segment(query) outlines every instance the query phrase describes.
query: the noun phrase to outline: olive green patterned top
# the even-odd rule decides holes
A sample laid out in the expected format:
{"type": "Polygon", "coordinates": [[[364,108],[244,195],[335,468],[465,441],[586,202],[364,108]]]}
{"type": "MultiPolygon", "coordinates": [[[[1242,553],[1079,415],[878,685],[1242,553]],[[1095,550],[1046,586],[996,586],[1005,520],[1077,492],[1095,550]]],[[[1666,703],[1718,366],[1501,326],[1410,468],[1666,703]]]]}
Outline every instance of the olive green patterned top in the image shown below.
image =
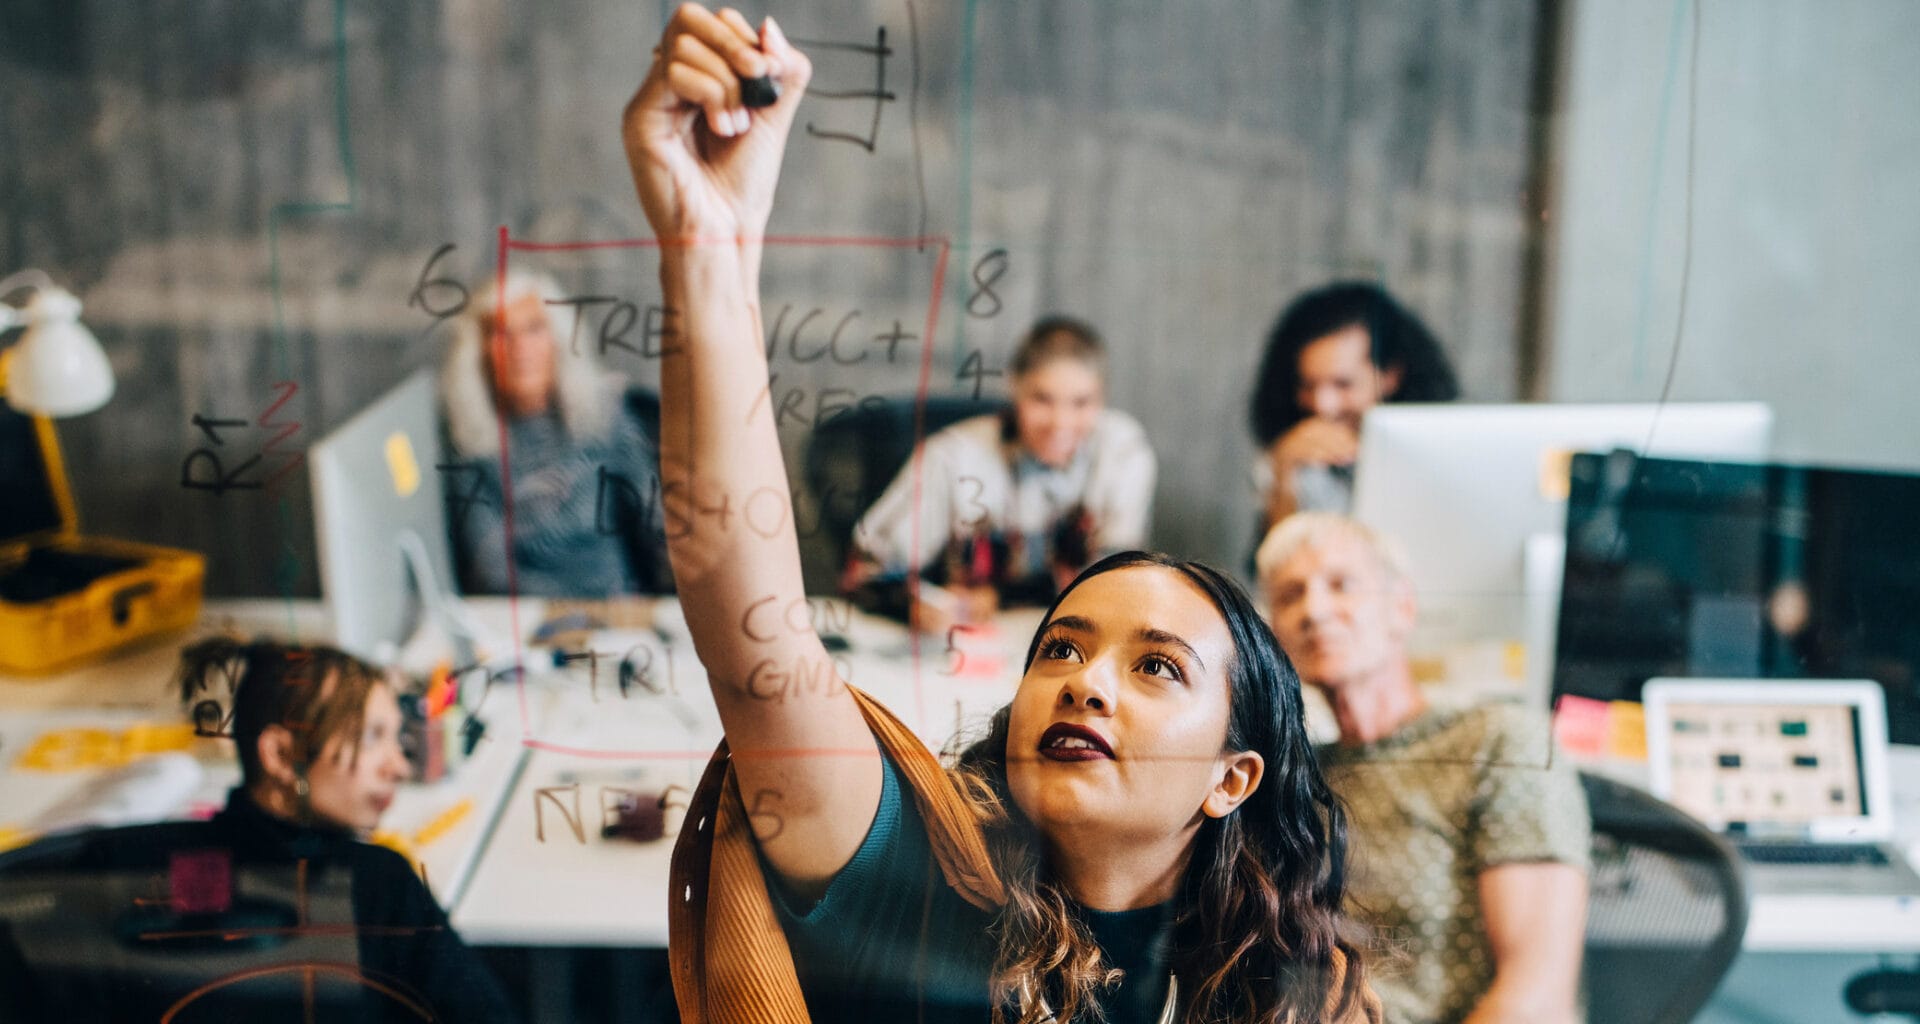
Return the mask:
{"type": "Polygon", "coordinates": [[[1551,747],[1544,717],[1507,703],[1432,708],[1385,739],[1358,747],[1326,746],[1319,751],[1330,784],[1347,806],[1351,841],[1349,892],[1351,912],[1377,930],[1376,939],[1405,955],[1401,964],[1390,954],[1372,961],[1372,982],[1384,1002],[1388,1024],[1421,1024],[1458,1021],[1468,1014],[1494,978],[1494,963],[1483,925],[1477,878],[1486,869],[1507,863],[1558,862],[1588,868],[1589,820],[1583,791],[1571,761],[1551,747]]]}

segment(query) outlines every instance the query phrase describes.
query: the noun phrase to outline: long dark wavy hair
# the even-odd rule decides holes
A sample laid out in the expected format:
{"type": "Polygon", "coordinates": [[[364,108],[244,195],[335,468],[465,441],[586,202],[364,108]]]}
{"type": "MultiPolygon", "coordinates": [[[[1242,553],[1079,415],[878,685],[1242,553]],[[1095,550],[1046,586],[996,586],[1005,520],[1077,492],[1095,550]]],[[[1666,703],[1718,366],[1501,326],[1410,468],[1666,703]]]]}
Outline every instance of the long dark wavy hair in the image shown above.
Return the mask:
{"type": "MultiPolygon", "coordinates": [[[[1085,569],[1054,601],[1028,649],[1029,667],[1060,602],[1082,582],[1107,572],[1137,566],[1158,566],[1182,573],[1210,598],[1228,626],[1234,654],[1227,666],[1231,710],[1223,749],[1259,752],[1266,761],[1261,784],[1239,808],[1201,824],[1175,903],[1171,955],[1184,1022],[1314,1022],[1346,1013],[1364,985],[1364,968],[1342,908],[1347,844],[1344,812],[1322,776],[1306,730],[1298,676],[1253,603],[1236,583],[1205,564],[1135,550],[1110,556],[1085,569]],[[1337,947],[1346,959],[1338,993],[1332,992],[1332,958],[1337,947]]],[[[1011,705],[995,713],[988,734],[960,752],[952,773],[981,810],[993,859],[1009,895],[996,927],[999,952],[992,981],[996,1024],[1005,1024],[1010,1010],[1020,1024],[1082,1019],[1117,974],[1102,965],[1099,950],[1043,856],[1039,832],[1012,800],[1007,773],[1011,705]]]]}
{"type": "Polygon", "coordinates": [[[1459,390],[1455,375],[1437,338],[1416,316],[1374,282],[1342,280],[1302,294],[1283,311],[1271,329],[1250,407],[1250,426],[1255,439],[1263,449],[1308,415],[1298,402],[1300,354],[1311,342],[1352,326],[1363,326],[1370,338],[1370,362],[1379,370],[1399,369],[1401,381],[1389,400],[1399,402],[1436,402],[1457,399],[1459,390]]]}

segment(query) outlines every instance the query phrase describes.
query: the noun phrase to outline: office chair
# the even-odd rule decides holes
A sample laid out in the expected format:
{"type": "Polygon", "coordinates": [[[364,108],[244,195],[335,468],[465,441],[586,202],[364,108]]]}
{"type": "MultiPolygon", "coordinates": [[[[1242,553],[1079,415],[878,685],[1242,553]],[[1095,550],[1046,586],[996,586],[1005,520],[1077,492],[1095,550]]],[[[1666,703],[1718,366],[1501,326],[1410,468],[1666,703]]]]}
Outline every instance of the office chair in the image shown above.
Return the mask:
{"type": "Polygon", "coordinates": [[[800,519],[802,536],[827,547],[833,566],[844,566],[854,525],[907,461],[917,441],[963,419],[1007,409],[1004,400],[943,396],[927,397],[921,437],[916,437],[916,398],[868,399],[844,414],[826,420],[815,429],[805,454],[805,477],[818,511],[817,525],[800,519]]]}
{"type": "Polygon", "coordinates": [[[1737,854],[1719,836],[1682,811],[1635,787],[1582,771],[1581,776],[1592,818],[1592,867],[1583,976],[1589,1024],[1682,1024],[1692,1019],[1711,996],[1741,948],[1749,914],[1745,874],[1737,854]]]}
{"type": "Polygon", "coordinates": [[[636,386],[629,386],[623,394],[623,401],[630,414],[634,416],[642,425],[649,439],[658,447],[660,432],[660,399],[658,394],[648,389],[636,386]]]}
{"type": "Polygon", "coordinates": [[[1843,987],[1843,997],[1849,1010],[1864,1017],[1879,1014],[1904,1016],[1920,1022],[1920,968],[1902,968],[1889,966],[1857,973],[1843,987]]]}

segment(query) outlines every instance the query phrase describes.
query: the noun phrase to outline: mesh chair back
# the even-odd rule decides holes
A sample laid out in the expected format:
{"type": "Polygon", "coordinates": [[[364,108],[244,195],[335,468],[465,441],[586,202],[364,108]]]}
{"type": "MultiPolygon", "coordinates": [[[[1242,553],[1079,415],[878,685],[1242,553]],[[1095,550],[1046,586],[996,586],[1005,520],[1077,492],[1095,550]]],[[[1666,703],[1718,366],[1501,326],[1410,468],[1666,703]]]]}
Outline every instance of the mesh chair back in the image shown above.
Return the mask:
{"type": "Polygon", "coordinates": [[[1717,835],[1687,814],[1637,788],[1582,772],[1592,819],[1593,844],[1584,974],[1588,1024],[1685,1024],[1705,1005],[1739,951],[1747,923],[1748,901],[1744,872],[1737,854],[1717,835]]]}

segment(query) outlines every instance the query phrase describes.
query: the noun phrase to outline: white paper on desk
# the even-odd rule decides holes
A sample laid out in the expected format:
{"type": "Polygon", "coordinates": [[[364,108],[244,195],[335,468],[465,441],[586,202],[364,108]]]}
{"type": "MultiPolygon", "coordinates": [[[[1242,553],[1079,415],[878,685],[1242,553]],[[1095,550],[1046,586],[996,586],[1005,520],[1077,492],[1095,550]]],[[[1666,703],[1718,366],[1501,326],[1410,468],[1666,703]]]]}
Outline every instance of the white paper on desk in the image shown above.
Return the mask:
{"type": "Polygon", "coordinates": [[[685,617],[684,610],[679,601],[663,601],[655,601],[652,611],[652,620],[654,628],[661,635],[676,643],[691,646],[691,633],[685,617]]]}
{"type": "Polygon", "coordinates": [[[606,749],[659,749],[664,744],[704,750],[719,738],[719,721],[704,671],[690,644],[673,643],[650,629],[610,629],[591,632],[580,649],[563,652],[573,656],[566,666],[543,675],[538,682],[559,694],[544,739],[579,746],[606,749]],[[631,679],[623,695],[619,681],[624,670],[631,679]]]}
{"type": "Polygon", "coordinates": [[[143,756],[122,767],[102,773],[42,813],[27,827],[29,832],[48,834],[92,827],[109,827],[165,820],[183,808],[200,787],[205,771],[192,755],[175,751],[143,756]]]}

